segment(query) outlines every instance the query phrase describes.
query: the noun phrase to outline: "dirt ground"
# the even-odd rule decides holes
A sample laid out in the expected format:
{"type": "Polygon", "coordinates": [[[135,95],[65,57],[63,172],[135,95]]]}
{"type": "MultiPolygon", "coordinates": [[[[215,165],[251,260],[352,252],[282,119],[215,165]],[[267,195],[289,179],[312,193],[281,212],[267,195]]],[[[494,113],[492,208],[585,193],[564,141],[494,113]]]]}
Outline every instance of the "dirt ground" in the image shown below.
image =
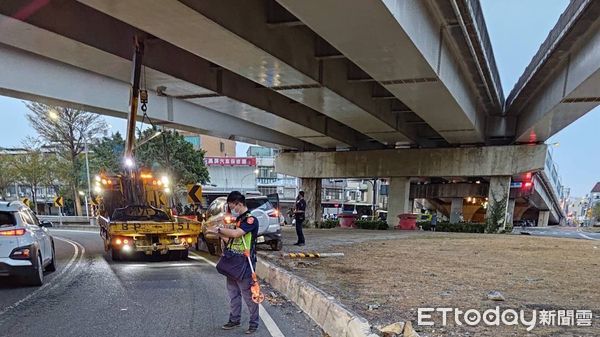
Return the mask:
{"type": "MultiPolygon", "coordinates": [[[[592,327],[543,327],[539,325],[529,333],[523,325],[515,327],[455,326],[441,327],[441,316],[433,317],[436,327],[416,326],[421,336],[467,336],[471,337],[538,336],[600,336],[600,242],[594,241],[535,237],[512,235],[493,235],[384,231],[336,230],[307,230],[307,246],[303,251],[344,252],[346,257],[314,260],[290,260],[269,252],[272,260],[340,299],[343,304],[367,318],[375,326],[383,326],[394,322],[411,320],[416,325],[418,307],[476,309],[481,312],[498,306],[502,309],[526,310],[529,319],[532,310],[593,310],[592,327]],[[500,291],[506,301],[492,301],[486,298],[489,291],[500,291]]],[[[299,251],[296,247],[288,245],[296,236],[287,228],[285,251],[299,251]]]]}

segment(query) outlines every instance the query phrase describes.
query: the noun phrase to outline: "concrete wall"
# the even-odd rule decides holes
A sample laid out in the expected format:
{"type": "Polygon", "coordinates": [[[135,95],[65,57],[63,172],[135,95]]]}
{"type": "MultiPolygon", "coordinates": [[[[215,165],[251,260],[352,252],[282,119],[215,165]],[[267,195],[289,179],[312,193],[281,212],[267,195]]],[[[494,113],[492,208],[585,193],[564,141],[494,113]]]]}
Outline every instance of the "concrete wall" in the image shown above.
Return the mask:
{"type": "Polygon", "coordinates": [[[413,199],[422,198],[428,199],[435,198],[453,198],[458,197],[465,198],[470,196],[473,197],[487,197],[488,185],[487,183],[478,184],[464,183],[455,183],[451,184],[415,184],[411,185],[410,197],[413,199]]]}
{"type": "Polygon", "coordinates": [[[216,189],[229,190],[237,189],[248,190],[256,190],[257,186],[256,181],[256,175],[254,171],[257,167],[231,166],[208,166],[208,169],[210,177],[210,183],[217,185],[216,189]]]}
{"type": "Polygon", "coordinates": [[[225,156],[236,157],[236,142],[231,140],[225,139],[204,135],[201,138],[201,148],[206,152],[205,156],[214,156],[216,157],[225,156]],[[223,143],[223,151],[221,151],[221,143],[223,143]]]}
{"type": "Polygon", "coordinates": [[[282,153],[277,157],[275,166],[277,172],[299,177],[324,178],[400,177],[455,176],[508,176],[520,173],[544,169],[547,145],[516,145],[514,146],[497,146],[462,148],[417,149],[396,149],[367,151],[282,153]]]}

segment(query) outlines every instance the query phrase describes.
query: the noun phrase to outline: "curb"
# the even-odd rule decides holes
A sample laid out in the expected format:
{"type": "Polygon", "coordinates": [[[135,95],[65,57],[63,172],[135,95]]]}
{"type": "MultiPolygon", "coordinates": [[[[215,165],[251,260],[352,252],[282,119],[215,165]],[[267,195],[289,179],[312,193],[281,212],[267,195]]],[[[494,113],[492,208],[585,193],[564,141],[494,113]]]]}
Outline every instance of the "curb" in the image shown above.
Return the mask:
{"type": "Polygon", "coordinates": [[[261,258],[257,263],[257,273],[260,278],[264,280],[295,303],[329,335],[333,337],[377,337],[378,335],[371,332],[371,327],[369,323],[366,319],[347,309],[338,301],[333,297],[307,282],[307,281],[261,258]]]}

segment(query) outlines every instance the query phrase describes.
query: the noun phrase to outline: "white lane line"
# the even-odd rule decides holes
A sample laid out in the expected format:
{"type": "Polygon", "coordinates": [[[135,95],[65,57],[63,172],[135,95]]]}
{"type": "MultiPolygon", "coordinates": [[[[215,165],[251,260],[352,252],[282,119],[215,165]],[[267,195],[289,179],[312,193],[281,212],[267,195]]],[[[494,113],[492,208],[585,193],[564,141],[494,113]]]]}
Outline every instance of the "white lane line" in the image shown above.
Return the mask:
{"type": "Polygon", "coordinates": [[[74,243],[69,240],[58,237],[54,237],[54,238],[64,242],[68,243],[73,246],[74,252],[71,258],[67,264],[59,274],[55,276],[55,277],[52,281],[45,283],[37,289],[20,300],[9,306],[5,308],[0,311],[0,316],[22,304],[38,294],[45,289],[51,286],[54,280],[54,284],[60,283],[60,278],[66,273],[69,268],[74,262],[80,250],[79,249],[78,245],[74,243]]]}
{"type": "Polygon", "coordinates": [[[600,239],[591,237],[585,234],[583,234],[583,233],[579,228],[577,231],[580,236],[589,240],[600,241],[600,239]]]}
{"type": "MultiPolygon", "coordinates": [[[[259,314],[265,326],[269,332],[272,337],[286,337],[281,331],[275,322],[270,315],[266,310],[262,304],[259,304],[259,314]]],[[[193,258],[195,260],[201,260],[209,264],[214,267],[216,267],[216,263],[207,259],[204,257],[199,255],[194,252],[190,251],[190,258],[193,258]]]]}
{"type": "Polygon", "coordinates": [[[56,239],[73,244],[74,244],[79,247],[81,253],[80,254],[76,264],[75,265],[70,271],[70,275],[66,276],[58,282],[55,282],[54,286],[50,289],[52,290],[56,289],[59,286],[64,282],[70,278],[68,277],[74,274],[75,274],[75,270],[79,268],[82,264],[81,263],[84,257],[85,251],[86,251],[84,246],[77,242],[65,238],[59,237],[55,237],[56,239]]]}

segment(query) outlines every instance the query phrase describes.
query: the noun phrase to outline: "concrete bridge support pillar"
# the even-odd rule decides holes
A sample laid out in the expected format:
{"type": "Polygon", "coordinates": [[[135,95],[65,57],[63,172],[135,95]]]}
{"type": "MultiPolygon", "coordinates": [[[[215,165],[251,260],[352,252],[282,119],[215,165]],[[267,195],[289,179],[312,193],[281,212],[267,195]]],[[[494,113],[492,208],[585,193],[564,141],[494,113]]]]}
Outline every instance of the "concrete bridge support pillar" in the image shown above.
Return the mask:
{"type": "Polygon", "coordinates": [[[392,177],[390,180],[387,222],[389,227],[393,227],[398,225],[399,220],[397,216],[400,214],[412,212],[412,203],[410,199],[410,178],[406,177],[392,177]]]}
{"type": "Polygon", "coordinates": [[[451,224],[459,223],[462,215],[463,213],[463,198],[452,198],[451,201],[450,220],[449,220],[451,224]]]}
{"type": "Polygon", "coordinates": [[[550,211],[539,211],[537,226],[540,227],[547,227],[548,225],[550,215],[550,211]]]}
{"type": "Polygon", "coordinates": [[[504,215],[497,221],[501,224],[501,229],[503,229],[506,222],[507,222],[507,218],[509,199],[511,176],[492,176],[490,179],[488,197],[488,205],[486,215],[486,219],[490,219],[493,211],[497,206],[501,208],[500,212],[504,215]]]}
{"type": "Polygon", "coordinates": [[[515,209],[515,205],[516,201],[515,199],[510,199],[508,200],[507,211],[507,219],[506,223],[512,225],[513,225],[513,221],[515,209]]]}
{"type": "Polygon", "coordinates": [[[305,223],[311,224],[311,227],[317,221],[321,221],[322,217],[322,210],[321,206],[322,198],[322,178],[301,178],[301,189],[305,194],[306,207],[305,214],[305,223]]]}

